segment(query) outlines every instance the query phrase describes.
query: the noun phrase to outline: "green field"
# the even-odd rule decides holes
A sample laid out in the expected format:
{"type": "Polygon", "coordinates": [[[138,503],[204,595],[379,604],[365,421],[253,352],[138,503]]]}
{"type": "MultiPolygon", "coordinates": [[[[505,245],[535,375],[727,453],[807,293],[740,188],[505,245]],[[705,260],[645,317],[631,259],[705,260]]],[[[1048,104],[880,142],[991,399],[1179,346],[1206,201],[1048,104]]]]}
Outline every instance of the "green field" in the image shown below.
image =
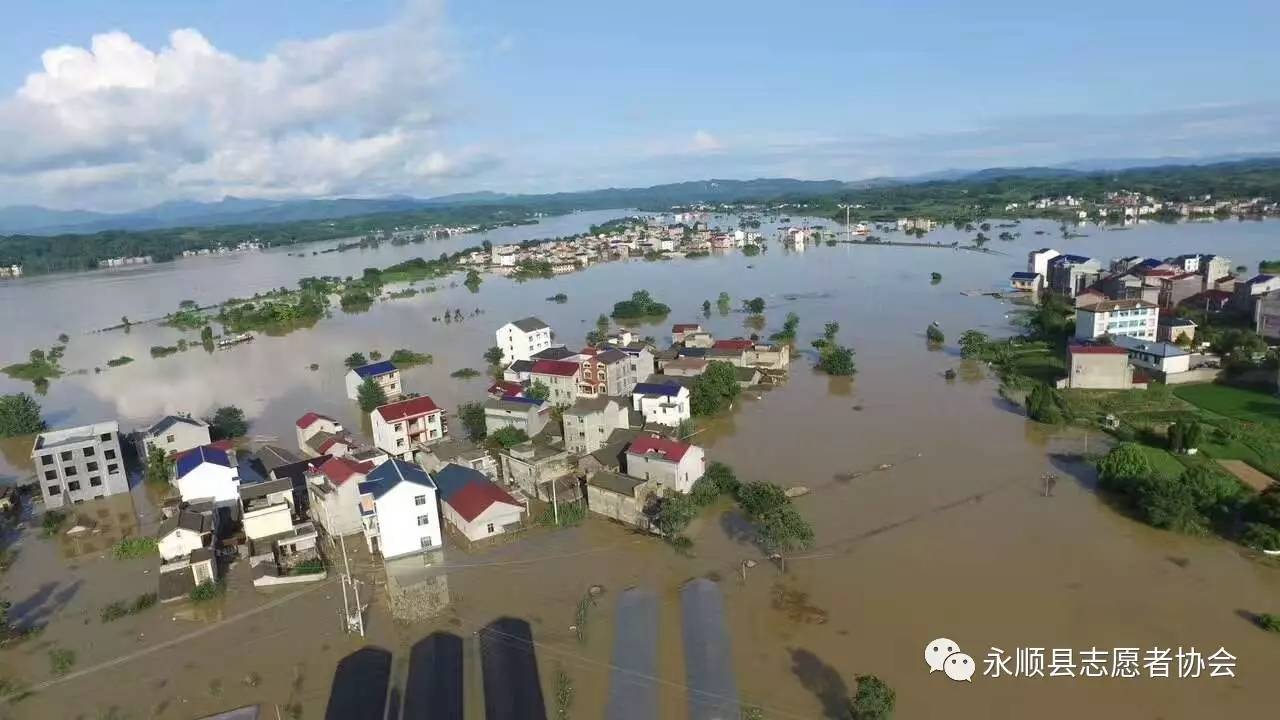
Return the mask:
{"type": "Polygon", "coordinates": [[[1169,452],[1163,449],[1145,445],[1139,446],[1157,473],[1170,479],[1181,476],[1186,467],[1179,459],[1169,452]]]}
{"type": "Polygon", "coordinates": [[[1214,384],[1180,386],[1173,391],[1176,396],[1204,410],[1227,417],[1248,422],[1269,423],[1280,423],[1280,398],[1262,392],[1214,384]]]}

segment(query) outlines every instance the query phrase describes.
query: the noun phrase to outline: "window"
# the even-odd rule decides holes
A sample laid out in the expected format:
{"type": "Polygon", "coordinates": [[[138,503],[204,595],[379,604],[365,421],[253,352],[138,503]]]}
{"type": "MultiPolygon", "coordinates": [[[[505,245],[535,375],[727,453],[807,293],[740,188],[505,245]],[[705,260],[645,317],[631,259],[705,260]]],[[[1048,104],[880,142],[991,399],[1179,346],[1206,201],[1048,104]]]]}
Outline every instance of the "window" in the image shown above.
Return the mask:
{"type": "Polygon", "coordinates": [[[493,523],[489,523],[488,525],[487,523],[487,531],[490,535],[491,534],[495,532],[495,527],[493,523]]]}
{"type": "Polygon", "coordinates": [[[108,473],[116,473],[118,469],[118,465],[113,463],[112,464],[108,464],[106,469],[108,473]]]}
{"type": "Polygon", "coordinates": [[[171,434],[166,436],[165,442],[167,443],[171,443],[175,442],[175,435],[171,434]]]}
{"type": "Polygon", "coordinates": [[[97,487],[102,485],[102,479],[98,476],[90,476],[89,481],[90,486],[97,487]]]}
{"type": "Polygon", "coordinates": [[[87,462],[85,467],[86,471],[92,472],[98,469],[98,462],[87,462]]]}
{"type": "Polygon", "coordinates": [[[393,429],[397,432],[398,432],[402,431],[403,427],[403,423],[398,423],[394,424],[393,429]]]}
{"type": "Polygon", "coordinates": [[[72,451],[65,451],[60,454],[60,459],[63,461],[72,461],[72,451]]]}
{"type": "Polygon", "coordinates": [[[74,492],[80,490],[80,481],[72,481],[67,484],[68,491],[74,492]]]}
{"type": "Polygon", "coordinates": [[[429,525],[430,515],[422,515],[417,517],[417,524],[420,526],[424,526],[429,525]]]}
{"type": "Polygon", "coordinates": [[[83,448],[82,453],[84,457],[93,457],[95,454],[95,449],[91,446],[83,448]]]}
{"type": "Polygon", "coordinates": [[[77,468],[73,466],[68,466],[63,469],[65,477],[70,477],[77,474],[77,468]]]}
{"type": "Polygon", "coordinates": [[[47,487],[48,494],[52,496],[58,496],[61,492],[61,488],[56,485],[51,485],[47,487]]]}
{"type": "Polygon", "coordinates": [[[45,472],[46,480],[57,480],[57,474],[55,470],[50,470],[45,472]]]}
{"type": "Polygon", "coordinates": [[[41,458],[43,465],[51,465],[54,463],[54,459],[52,455],[46,455],[41,458]]]}
{"type": "Polygon", "coordinates": [[[100,440],[104,442],[111,442],[113,438],[111,433],[104,433],[100,435],[100,440]]]}
{"type": "Polygon", "coordinates": [[[428,549],[432,547],[432,539],[428,536],[423,536],[420,540],[421,548],[428,549]]]}
{"type": "Polygon", "coordinates": [[[415,496],[414,501],[416,506],[420,506],[425,505],[426,501],[426,495],[420,495],[419,496],[415,496]]]}
{"type": "Polygon", "coordinates": [[[116,453],[114,449],[108,449],[104,451],[104,459],[111,460],[116,458],[116,453]]]}
{"type": "Polygon", "coordinates": [[[396,442],[396,446],[399,447],[403,447],[405,442],[406,441],[402,438],[398,438],[396,442]]]}

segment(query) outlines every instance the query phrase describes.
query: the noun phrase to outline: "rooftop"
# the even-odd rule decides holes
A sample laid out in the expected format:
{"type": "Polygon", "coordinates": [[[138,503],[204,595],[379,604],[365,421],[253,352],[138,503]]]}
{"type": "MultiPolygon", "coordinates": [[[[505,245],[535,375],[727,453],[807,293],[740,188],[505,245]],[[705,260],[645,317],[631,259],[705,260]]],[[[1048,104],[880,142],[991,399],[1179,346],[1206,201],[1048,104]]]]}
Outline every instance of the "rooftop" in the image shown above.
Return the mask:
{"type": "Polygon", "coordinates": [[[200,534],[212,531],[212,515],[193,511],[188,508],[182,508],[174,516],[167,518],[160,524],[157,537],[162,538],[178,529],[186,530],[200,534]]]}
{"type": "Polygon", "coordinates": [[[570,350],[564,346],[553,346],[536,353],[531,356],[534,360],[563,360],[577,356],[576,352],[570,350]]]}
{"type": "Polygon", "coordinates": [[[1039,273],[1023,271],[1018,271],[1011,274],[1011,279],[1029,280],[1033,280],[1039,277],[1039,273]]]}
{"type": "Polygon", "coordinates": [[[79,443],[95,439],[103,434],[119,432],[118,421],[109,421],[95,424],[47,431],[38,435],[34,444],[34,449],[39,450],[66,444],[79,443]]]}
{"type": "Polygon", "coordinates": [[[184,424],[199,428],[207,428],[208,424],[201,420],[187,416],[179,415],[168,415],[155,423],[144,432],[148,435],[156,436],[165,432],[170,428],[177,424],[184,424]]]}
{"type": "Polygon", "coordinates": [[[332,457],[320,465],[317,469],[336,486],[344,483],[354,475],[366,475],[375,468],[371,462],[358,462],[342,457],[332,457]]]}
{"type": "Polygon", "coordinates": [[[1096,354],[1127,355],[1127,351],[1123,348],[1112,345],[1096,345],[1073,344],[1068,346],[1068,354],[1096,354]]]}
{"type": "Polygon", "coordinates": [[[176,463],[176,475],[179,479],[204,464],[214,464],[230,469],[234,467],[226,451],[221,450],[208,446],[201,446],[190,451],[179,458],[176,463]]]}
{"type": "Polygon", "coordinates": [[[440,411],[440,409],[429,396],[424,395],[418,397],[381,406],[375,410],[385,421],[392,422],[401,420],[407,417],[414,417],[440,411]]]}
{"type": "Polygon", "coordinates": [[[516,373],[528,373],[532,368],[534,362],[527,360],[516,360],[509,365],[507,369],[516,373]]]}
{"type": "Polygon", "coordinates": [[[528,317],[514,321],[511,323],[524,332],[532,332],[549,328],[546,323],[535,317],[528,317]]]}
{"type": "Polygon", "coordinates": [[[744,350],[754,348],[754,342],[748,339],[738,338],[719,340],[715,341],[712,347],[717,350],[744,350]]]}
{"type": "Polygon", "coordinates": [[[365,379],[394,372],[398,369],[391,361],[381,361],[354,368],[352,371],[360,377],[365,379]]]}
{"type": "Polygon", "coordinates": [[[678,463],[692,447],[691,445],[667,438],[654,435],[641,435],[627,449],[627,454],[650,455],[657,455],[670,462],[678,463]]]}
{"type": "Polygon", "coordinates": [[[1178,357],[1189,355],[1188,351],[1175,344],[1164,342],[1154,342],[1128,336],[1121,335],[1114,338],[1114,342],[1117,347],[1129,351],[1147,353],[1161,358],[1178,357]]]}
{"type": "Polygon", "coordinates": [[[483,404],[486,410],[492,409],[520,413],[527,413],[531,408],[536,410],[542,406],[543,402],[532,398],[516,397],[509,396],[498,399],[489,399],[483,404]]]}
{"type": "Polygon", "coordinates": [[[645,480],[606,470],[594,472],[587,480],[588,484],[611,492],[634,497],[636,487],[646,482],[645,480]]]}
{"type": "Polygon", "coordinates": [[[477,470],[450,463],[440,470],[434,478],[442,501],[447,503],[465,520],[469,522],[473,520],[495,503],[503,503],[523,508],[521,503],[477,470]]]}
{"type": "Polygon", "coordinates": [[[1089,304],[1082,306],[1077,306],[1077,310],[1096,313],[1103,312],[1112,312],[1124,310],[1143,309],[1156,309],[1157,305],[1147,301],[1135,299],[1127,299],[1125,300],[1110,300],[1089,304]]]}
{"type": "Polygon", "coordinates": [[[293,486],[292,481],[288,477],[247,484],[242,484],[239,488],[239,493],[242,500],[251,500],[264,497],[278,492],[292,492],[293,486]]]}
{"type": "Polygon", "coordinates": [[[657,383],[645,382],[639,383],[633,388],[632,394],[653,395],[671,397],[678,396],[683,387],[675,383],[657,383]]]}
{"type": "Polygon", "coordinates": [[[435,485],[431,478],[424,469],[417,465],[397,459],[391,459],[374,468],[368,475],[365,481],[359,484],[360,493],[371,493],[376,500],[403,482],[407,482],[434,489],[435,485]]]}
{"type": "Polygon", "coordinates": [[[303,461],[297,454],[287,449],[274,445],[264,445],[255,454],[265,470],[269,473],[281,467],[303,461]]]}
{"type": "Polygon", "coordinates": [[[571,377],[577,375],[580,370],[579,364],[560,360],[538,360],[533,365],[531,369],[531,374],[552,375],[566,377],[571,377]]]}
{"type": "Polygon", "coordinates": [[[672,333],[681,333],[691,331],[696,331],[702,329],[699,323],[681,323],[679,324],[674,324],[672,328],[672,333]]]}
{"type": "Polygon", "coordinates": [[[337,423],[332,418],[322,414],[314,412],[308,412],[298,419],[295,424],[299,428],[307,428],[319,420],[326,420],[330,422],[337,423]]]}

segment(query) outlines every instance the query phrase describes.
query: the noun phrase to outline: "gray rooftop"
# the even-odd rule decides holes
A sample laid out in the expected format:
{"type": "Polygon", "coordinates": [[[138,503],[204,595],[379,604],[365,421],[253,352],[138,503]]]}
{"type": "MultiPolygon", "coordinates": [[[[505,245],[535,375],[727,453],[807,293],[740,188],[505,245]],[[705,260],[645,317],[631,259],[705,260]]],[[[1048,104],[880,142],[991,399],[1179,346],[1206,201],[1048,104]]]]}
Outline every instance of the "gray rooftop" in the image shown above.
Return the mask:
{"type": "Polygon", "coordinates": [[[531,332],[548,328],[548,325],[536,317],[528,317],[512,322],[516,327],[525,332],[531,332]]]}
{"type": "Polygon", "coordinates": [[[168,415],[163,418],[152,425],[145,433],[152,436],[160,435],[176,424],[185,424],[200,428],[209,426],[204,421],[187,416],[179,415],[168,415]]]}
{"type": "Polygon", "coordinates": [[[602,396],[594,398],[578,398],[572,406],[564,410],[564,414],[579,416],[602,411],[606,409],[610,402],[617,402],[616,400],[607,396],[602,396]]]}
{"type": "Polygon", "coordinates": [[[47,431],[38,435],[33,446],[33,450],[38,450],[85,442],[95,439],[101,435],[109,433],[114,434],[118,433],[119,427],[117,421],[109,421],[94,424],[47,431]]]}
{"type": "Polygon", "coordinates": [[[634,497],[636,487],[646,482],[645,480],[602,469],[593,474],[587,481],[589,485],[620,494],[634,497]]]}
{"type": "Polygon", "coordinates": [[[290,478],[286,477],[277,479],[248,484],[242,484],[239,488],[239,493],[242,500],[251,500],[261,498],[271,494],[282,492],[292,492],[293,484],[290,478]]]}
{"type": "Polygon", "coordinates": [[[269,473],[281,467],[294,464],[303,461],[298,455],[284,448],[273,445],[265,445],[255,453],[265,469],[269,473]]]}
{"type": "Polygon", "coordinates": [[[158,533],[158,537],[162,538],[178,529],[183,529],[201,534],[212,531],[212,516],[185,508],[175,515],[166,519],[161,523],[158,533]]]}

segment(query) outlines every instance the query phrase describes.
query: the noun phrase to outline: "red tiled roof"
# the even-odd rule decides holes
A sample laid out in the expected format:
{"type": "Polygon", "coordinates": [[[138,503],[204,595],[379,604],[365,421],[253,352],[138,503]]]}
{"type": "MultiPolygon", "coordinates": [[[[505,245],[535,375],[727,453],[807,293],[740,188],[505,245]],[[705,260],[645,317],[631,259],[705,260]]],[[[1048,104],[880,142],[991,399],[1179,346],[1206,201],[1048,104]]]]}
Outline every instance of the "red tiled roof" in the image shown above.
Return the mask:
{"type": "Polygon", "coordinates": [[[1069,345],[1068,352],[1072,354],[1116,354],[1127,355],[1127,351],[1123,348],[1112,345],[1069,345]]]}
{"type": "Polygon", "coordinates": [[[665,459],[672,462],[679,462],[691,447],[690,445],[666,438],[650,435],[645,435],[634,440],[628,448],[627,453],[646,454],[652,453],[660,455],[665,459]]]}
{"type": "Polygon", "coordinates": [[[355,474],[367,475],[375,466],[370,462],[357,462],[339,457],[332,457],[317,468],[336,485],[342,485],[355,474]]]}
{"type": "Polygon", "coordinates": [[[328,453],[333,446],[340,443],[349,447],[353,444],[346,436],[338,435],[327,439],[318,447],[314,449],[323,454],[328,453]]]}
{"type": "Polygon", "coordinates": [[[519,396],[524,392],[524,388],[519,382],[501,380],[494,383],[488,390],[488,394],[497,394],[501,396],[519,396]]]}
{"type": "Polygon", "coordinates": [[[714,341],[713,349],[724,350],[744,350],[752,348],[754,344],[751,340],[739,338],[723,340],[714,341]]]}
{"type": "Polygon", "coordinates": [[[456,492],[446,501],[461,517],[468,522],[472,521],[495,503],[505,503],[519,507],[524,507],[516,499],[492,482],[470,482],[456,492]]]}
{"type": "Polygon", "coordinates": [[[424,415],[441,410],[428,395],[380,406],[375,410],[385,421],[397,421],[407,417],[424,415]]]}
{"type": "Polygon", "coordinates": [[[309,412],[300,417],[296,422],[296,426],[299,428],[305,428],[309,427],[317,421],[322,419],[333,422],[332,418],[315,412],[309,412]]]}
{"type": "Polygon", "coordinates": [[[553,375],[567,377],[571,377],[578,374],[580,367],[579,363],[566,361],[552,360],[538,360],[533,365],[530,372],[534,374],[553,375]]]}
{"type": "Polygon", "coordinates": [[[674,333],[678,333],[696,330],[701,326],[696,323],[684,323],[682,324],[677,324],[673,325],[672,332],[674,333]]]}

